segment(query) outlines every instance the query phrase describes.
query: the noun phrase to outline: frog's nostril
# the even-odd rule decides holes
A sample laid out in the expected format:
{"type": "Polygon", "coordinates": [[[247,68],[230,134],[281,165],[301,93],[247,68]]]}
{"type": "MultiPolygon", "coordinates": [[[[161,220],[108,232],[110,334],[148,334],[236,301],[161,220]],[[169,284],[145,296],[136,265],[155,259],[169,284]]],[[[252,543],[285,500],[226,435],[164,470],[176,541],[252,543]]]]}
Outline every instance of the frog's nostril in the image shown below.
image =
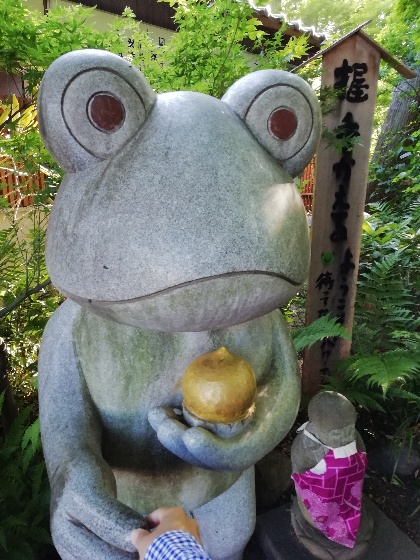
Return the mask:
{"type": "Polygon", "coordinates": [[[109,133],[118,130],[124,122],[125,118],[125,110],[123,104],[115,97],[109,93],[101,92],[92,96],[88,102],[87,110],[89,119],[95,128],[99,129],[100,131],[109,133]]]}
{"type": "Polygon", "coordinates": [[[275,137],[281,140],[287,140],[293,136],[296,131],[297,127],[297,119],[295,114],[292,110],[284,108],[279,108],[272,112],[269,118],[268,124],[270,133],[275,137]]]}

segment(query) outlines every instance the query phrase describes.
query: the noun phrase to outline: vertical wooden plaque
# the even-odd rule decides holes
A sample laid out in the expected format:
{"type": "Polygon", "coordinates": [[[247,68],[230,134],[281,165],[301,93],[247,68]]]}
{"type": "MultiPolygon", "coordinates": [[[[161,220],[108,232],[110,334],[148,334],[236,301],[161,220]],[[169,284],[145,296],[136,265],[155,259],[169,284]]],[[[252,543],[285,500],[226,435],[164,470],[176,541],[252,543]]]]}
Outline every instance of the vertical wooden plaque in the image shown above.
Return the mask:
{"type": "MultiPolygon", "coordinates": [[[[361,35],[356,33],[328,51],[323,57],[322,87],[328,86],[342,92],[333,110],[324,117],[324,128],[340,136],[353,136],[356,142],[353,148],[345,149],[329,146],[326,138],[322,138],[317,154],[312,229],[311,262],[306,309],[306,324],[310,324],[319,317],[328,313],[352,332],[357,274],[360,253],[361,235],[364,211],[371,137],[381,54],[376,48],[361,35]]],[[[334,362],[349,355],[351,342],[343,339],[327,339],[304,352],[303,377],[303,393],[310,396],[318,392],[322,375],[328,375],[334,362]]]]}

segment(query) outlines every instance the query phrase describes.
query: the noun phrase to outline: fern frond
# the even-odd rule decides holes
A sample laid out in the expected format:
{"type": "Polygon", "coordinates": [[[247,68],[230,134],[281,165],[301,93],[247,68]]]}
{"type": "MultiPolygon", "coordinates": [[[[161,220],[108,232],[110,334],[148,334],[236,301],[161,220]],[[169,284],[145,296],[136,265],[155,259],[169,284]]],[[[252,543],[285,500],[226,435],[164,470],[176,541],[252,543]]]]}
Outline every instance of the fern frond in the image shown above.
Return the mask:
{"type": "Polygon", "coordinates": [[[376,355],[359,357],[354,360],[348,367],[351,379],[369,378],[366,381],[368,387],[374,385],[380,386],[385,396],[391,385],[397,382],[402,382],[407,378],[412,379],[419,376],[420,369],[420,356],[399,350],[393,350],[376,355]]]}
{"type": "Polygon", "coordinates": [[[419,407],[420,405],[420,396],[409,391],[396,387],[390,387],[387,394],[389,398],[394,398],[403,399],[406,401],[416,403],[419,407]]]}
{"type": "Polygon", "coordinates": [[[420,328],[420,319],[416,307],[417,298],[412,289],[408,286],[403,271],[407,269],[404,265],[406,256],[404,250],[397,250],[392,253],[376,259],[369,263],[359,275],[357,297],[355,308],[355,323],[353,347],[353,352],[365,354],[376,350],[381,352],[407,347],[391,334],[396,331],[414,332],[420,328]]]}
{"type": "Polygon", "coordinates": [[[0,523],[1,527],[0,540],[0,560],[34,560],[38,558],[44,544],[51,543],[48,532],[49,508],[49,489],[45,464],[38,455],[35,461],[35,456],[40,447],[39,420],[28,426],[28,422],[32,407],[28,407],[19,413],[6,437],[0,444],[0,523]],[[1,553],[6,545],[8,554],[1,553]]]}
{"type": "Polygon", "coordinates": [[[6,437],[5,442],[5,446],[13,446],[21,444],[22,432],[24,426],[28,418],[32,411],[33,407],[32,405],[27,407],[19,413],[18,417],[14,421],[6,437]]]}
{"type": "Polygon", "coordinates": [[[347,340],[351,340],[351,336],[347,330],[338,322],[336,318],[331,318],[329,314],[321,317],[309,325],[292,333],[293,342],[296,350],[297,351],[301,350],[306,347],[310,347],[317,342],[326,338],[337,337],[341,337],[347,340]]]}
{"type": "Polygon", "coordinates": [[[16,528],[20,526],[23,527],[27,526],[26,525],[25,521],[20,517],[15,515],[9,514],[7,520],[8,524],[13,527],[16,528]]]}
{"type": "Polygon", "coordinates": [[[31,441],[32,446],[37,446],[40,441],[40,423],[39,418],[26,429],[22,439],[21,447],[23,452],[31,441]]]}
{"type": "Polygon", "coordinates": [[[23,472],[26,473],[29,464],[37,452],[40,448],[41,443],[40,436],[40,423],[38,418],[34,423],[27,428],[23,436],[22,441],[21,447],[23,452],[22,462],[23,468],[23,472]]]}
{"type": "Polygon", "coordinates": [[[41,487],[46,475],[45,464],[41,462],[33,468],[32,473],[32,496],[37,499],[40,495],[41,491],[41,487]]]}
{"type": "MultiPolygon", "coordinates": [[[[6,464],[8,459],[19,449],[19,445],[12,446],[8,445],[9,446],[2,448],[4,449],[0,449],[0,464],[6,464]]],[[[3,475],[3,471],[2,469],[2,473],[3,475]]]]}
{"type": "Polygon", "coordinates": [[[403,330],[397,330],[390,333],[390,338],[401,346],[401,345],[408,350],[414,353],[420,348],[420,332],[414,332],[403,330]]]}
{"type": "Polygon", "coordinates": [[[326,380],[321,389],[329,391],[335,391],[340,393],[347,397],[353,405],[362,407],[366,410],[376,410],[381,412],[385,412],[379,401],[383,401],[383,396],[378,391],[377,395],[374,391],[366,391],[365,387],[361,386],[359,390],[354,384],[350,384],[344,379],[330,376],[326,378],[326,380]]]}

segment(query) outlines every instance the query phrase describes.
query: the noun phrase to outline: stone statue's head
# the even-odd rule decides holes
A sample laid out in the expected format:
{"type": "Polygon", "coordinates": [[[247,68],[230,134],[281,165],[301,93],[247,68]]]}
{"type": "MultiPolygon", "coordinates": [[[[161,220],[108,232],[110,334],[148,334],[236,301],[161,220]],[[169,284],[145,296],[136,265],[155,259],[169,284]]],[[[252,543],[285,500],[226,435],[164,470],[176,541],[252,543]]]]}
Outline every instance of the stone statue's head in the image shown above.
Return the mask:
{"type": "Polygon", "coordinates": [[[350,401],[343,395],[334,391],[323,391],[314,396],[309,403],[308,410],[309,422],[306,428],[324,443],[324,444],[334,448],[343,446],[355,440],[356,436],[356,430],[355,426],[357,417],[356,410],[350,401]]]}
{"type": "Polygon", "coordinates": [[[231,326],[268,313],[289,300],[306,278],[309,259],[309,242],[304,208],[293,180],[309,162],[318,144],[320,129],[320,109],[311,87],[297,76],[282,71],[270,70],[254,72],[236,82],[221,100],[187,90],[156,95],[142,74],[124,59],[103,51],[83,50],[64,55],[50,66],[43,80],[39,97],[39,123],[44,142],[66,172],[50,218],[47,242],[47,264],[53,283],[63,294],[103,316],[125,324],[163,331],[198,331],[231,326]]]}

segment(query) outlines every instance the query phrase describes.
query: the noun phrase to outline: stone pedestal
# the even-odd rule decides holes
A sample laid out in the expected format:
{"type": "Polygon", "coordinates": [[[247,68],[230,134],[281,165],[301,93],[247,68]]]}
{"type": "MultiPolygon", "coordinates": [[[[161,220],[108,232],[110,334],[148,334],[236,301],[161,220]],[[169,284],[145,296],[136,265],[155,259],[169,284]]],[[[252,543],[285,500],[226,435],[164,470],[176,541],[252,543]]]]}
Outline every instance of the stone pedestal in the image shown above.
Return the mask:
{"type": "Polygon", "coordinates": [[[328,539],[315,527],[310,524],[304,517],[296,499],[293,502],[291,510],[291,522],[296,535],[305,548],[318,560],[354,560],[364,558],[369,546],[369,541],[371,537],[373,528],[373,521],[372,517],[365,508],[363,503],[360,526],[354,548],[348,548],[328,539]]]}
{"type": "MultiPolygon", "coordinates": [[[[297,538],[290,520],[291,516],[290,505],[285,505],[258,516],[256,530],[244,557],[244,560],[314,560],[314,556],[304,548],[297,538]],[[254,552],[257,547],[258,553],[254,552]]],[[[363,506],[373,520],[374,525],[372,535],[367,549],[363,558],[367,560],[420,560],[420,548],[414,543],[401,531],[370,501],[365,498],[363,506]]]]}

